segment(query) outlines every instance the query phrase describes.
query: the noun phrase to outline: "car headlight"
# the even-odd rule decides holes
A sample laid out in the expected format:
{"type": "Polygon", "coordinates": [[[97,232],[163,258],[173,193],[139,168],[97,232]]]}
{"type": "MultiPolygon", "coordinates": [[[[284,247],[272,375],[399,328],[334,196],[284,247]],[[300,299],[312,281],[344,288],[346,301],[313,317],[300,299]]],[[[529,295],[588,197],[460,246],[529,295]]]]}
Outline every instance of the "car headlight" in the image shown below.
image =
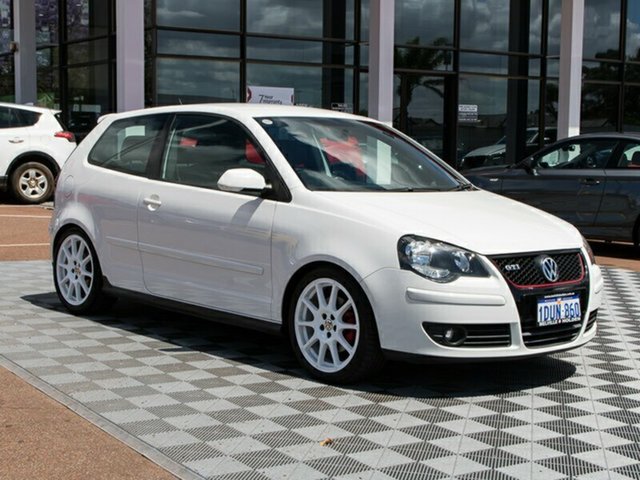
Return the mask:
{"type": "Polygon", "coordinates": [[[595,256],[592,249],[587,241],[584,237],[582,237],[584,249],[586,250],[589,260],[592,265],[596,265],[596,261],[595,256]]]}
{"type": "Polygon", "coordinates": [[[401,237],[398,243],[398,253],[401,268],[412,271],[433,281],[441,283],[451,282],[462,276],[485,277],[490,275],[475,254],[461,248],[439,241],[411,235],[401,237]]]}

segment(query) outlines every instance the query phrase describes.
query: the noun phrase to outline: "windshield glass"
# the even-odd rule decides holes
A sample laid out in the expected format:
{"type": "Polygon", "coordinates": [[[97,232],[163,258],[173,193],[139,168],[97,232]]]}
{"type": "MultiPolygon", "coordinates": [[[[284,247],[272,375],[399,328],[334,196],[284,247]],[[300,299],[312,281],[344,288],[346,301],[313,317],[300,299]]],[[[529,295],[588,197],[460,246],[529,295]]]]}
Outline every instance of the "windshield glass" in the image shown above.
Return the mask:
{"type": "Polygon", "coordinates": [[[387,128],[378,124],[342,118],[290,117],[266,117],[256,119],[273,140],[306,187],[311,190],[340,191],[441,191],[456,189],[462,183],[421,150],[387,128]]]}
{"type": "MultiPolygon", "coordinates": [[[[527,131],[526,143],[530,144],[535,142],[537,141],[538,129],[536,128],[528,128],[527,131]]],[[[507,141],[507,136],[503,136],[494,144],[497,145],[506,145],[507,141]]]]}

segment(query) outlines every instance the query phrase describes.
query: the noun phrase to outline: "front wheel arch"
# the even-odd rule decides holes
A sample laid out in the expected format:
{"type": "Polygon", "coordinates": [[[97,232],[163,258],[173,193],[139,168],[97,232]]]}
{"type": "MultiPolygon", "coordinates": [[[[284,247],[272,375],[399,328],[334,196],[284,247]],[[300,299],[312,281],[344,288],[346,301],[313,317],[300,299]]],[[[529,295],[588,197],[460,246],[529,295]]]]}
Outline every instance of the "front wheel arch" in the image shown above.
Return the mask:
{"type": "MultiPolygon", "coordinates": [[[[351,272],[337,264],[329,261],[315,261],[304,265],[297,270],[290,278],[285,288],[281,303],[281,318],[283,334],[288,335],[288,330],[287,319],[289,316],[290,300],[295,288],[302,278],[310,272],[317,269],[326,268],[333,269],[349,276],[358,284],[369,302],[370,305],[374,305],[366,290],[360,284],[360,283],[351,272]]],[[[377,323],[375,326],[376,334],[378,333],[377,323]]]]}
{"type": "MultiPolygon", "coordinates": [[[[379,373],[385,361],[381,348],[375,314],[371,302],[366,293],[359,283],[348,271],[333,264],[324,262],[318,262],[307,266],[296,273],[288,286],[287,303],[283,320],[289,341],[299,362],[308,370],[311,375],[323,381],[339,384],[347,384],[356,382],[379,373]],[[312,360],[303,351],[309,351],[313,348],[302,347],[298,337],[300,324],[296,323],[299,306],[298,299],[307,294],[305,291],[315,282],[336,282],[350,300],[345,300],[354,310],[351,316],[353,321],[346,323],[353,323],[358,325],[355,339],[349,340],[345,335],[340,343],[346,340],[354,346],[353,350],[347,351],[349,359],[340,357],[344,362],[338,370],[325,370],[317,364],[319,359],[312,360]]],[[[336,343],[335,332],[344,331],[344,320],[335,322],[330,310],[321,316],[331,324],[327,327],[324,319],[314,326],[306,325],[306,319],[301,330],[316,329],[319,336],[324,324],[324,333],[328,332],[326,340],[319,340],[314,332],[312,336],[319,343],[331,342],[336,343]]],[[[333,309],[337,309],[335,296],[332,304],[321,303],[323,310],[328,305],[333,305],[333,309]]],[[[335,362],[338,351],[334,345],[331,360],[335,362]]],[[[327,351],[320,344],[316,353],[327,351]]],[[[346,313],[336,315],[336,319],[342,318],[346,313]]],[[[302,332],[303,341],[307,340],[302,332]]]]}

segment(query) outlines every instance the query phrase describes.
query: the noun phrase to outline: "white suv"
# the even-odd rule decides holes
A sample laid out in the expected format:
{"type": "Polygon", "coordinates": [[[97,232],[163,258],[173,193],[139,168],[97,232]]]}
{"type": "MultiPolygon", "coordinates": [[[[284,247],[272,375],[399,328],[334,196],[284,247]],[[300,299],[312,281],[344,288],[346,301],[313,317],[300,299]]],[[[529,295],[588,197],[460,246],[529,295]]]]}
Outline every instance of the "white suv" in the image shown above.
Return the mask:
{"type": "Polygon", "coordinates": [[[71,132],[66,131],[60,122],[58,111],[37,107],[0,103],[0,190],[10,190],[18,201],[25,203],[38,203],[48,200],[54,192],[55,180],[63,164],[76,146],[75,137],[71,132]]]}

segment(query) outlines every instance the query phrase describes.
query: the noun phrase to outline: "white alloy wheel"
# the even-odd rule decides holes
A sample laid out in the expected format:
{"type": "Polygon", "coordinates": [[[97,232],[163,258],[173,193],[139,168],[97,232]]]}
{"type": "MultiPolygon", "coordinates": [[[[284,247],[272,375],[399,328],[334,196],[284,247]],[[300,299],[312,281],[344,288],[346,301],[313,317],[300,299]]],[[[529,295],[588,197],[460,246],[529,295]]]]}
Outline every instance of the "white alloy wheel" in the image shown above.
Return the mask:
{"type": "Polygon", "coordinates": [[[339,282],[330,278],[317,278],[309,283],[298,297],[295,308],[294,321],[295,337],[301,353],[307,362],[315,369],[324,373],[336,373],[344,369],[351,361],[356,353],[360,339],[360,332],[361,324],[357,308],[353,298],[347,289],[339,282]]]}
{"type": "Polygon", "coordinates": [[[19,178],[19,183],[18,185],[22,196],[30,201],[36,202],[44,198],[44,196],[49,192],[49,181],[46,174],[41,169],[35,168],[29,168],[22,172],[19,178]]]}
{"type": "Polygon", "coordinates": [[[77,234],[71,234],[64,238],[57,251],[55,269],[56,281],[60,294],[66,303],[72,306],[80,306],[84,304],[91,294],[93,285],[95,281],[95,261],[91,250],[86,240],[81,236],[77,234]]]}

